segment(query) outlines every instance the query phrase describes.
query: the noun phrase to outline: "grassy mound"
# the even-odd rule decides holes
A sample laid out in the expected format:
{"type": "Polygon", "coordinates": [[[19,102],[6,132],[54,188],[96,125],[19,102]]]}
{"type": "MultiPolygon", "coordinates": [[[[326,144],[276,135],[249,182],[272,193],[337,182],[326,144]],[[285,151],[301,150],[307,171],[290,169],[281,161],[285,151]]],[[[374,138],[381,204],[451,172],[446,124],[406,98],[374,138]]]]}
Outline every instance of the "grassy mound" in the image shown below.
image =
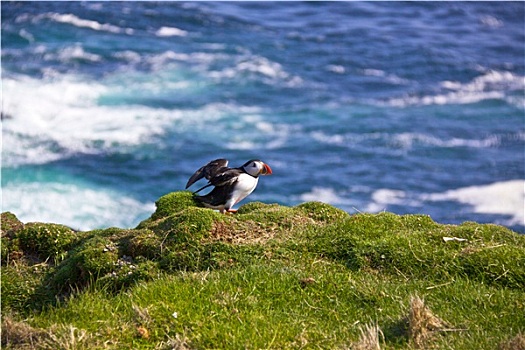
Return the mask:
{"type": "Polygon", "coordinates": [[[312,202],[290,207],[254,202],[243,205],[235,215],[223,215],[196,205],[189,191],[168,194],[157,201],[157,210],[134,229],[111,228],[78,233],[62,225],[37,223],[22,224],[12,213],[2,213],[2,345],[8,348],[55,349],[132,348],[155,349],[251,348],[402,349],[409,348],[504,349],[524,342],[525,326],[525,237],[500,226],[469,223],[457,226],[437,224],[425,215],[363,214],[351,215],[327,204],[312,202]]]}

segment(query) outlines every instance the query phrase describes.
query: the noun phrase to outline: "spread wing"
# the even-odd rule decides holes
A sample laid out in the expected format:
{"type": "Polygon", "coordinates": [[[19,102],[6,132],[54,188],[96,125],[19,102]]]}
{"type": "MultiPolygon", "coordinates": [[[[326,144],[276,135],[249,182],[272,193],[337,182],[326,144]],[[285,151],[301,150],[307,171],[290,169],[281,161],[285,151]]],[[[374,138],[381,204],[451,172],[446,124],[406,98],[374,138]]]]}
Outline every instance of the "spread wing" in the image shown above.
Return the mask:
{"type": "Polygon", "coordinates": [[[224,159],[216,159],[201,167],[191,176],[186,185],[186,189],[199,180],[203,178],[210,180],[219,174],[220,174],[227,170],[228,160],[224,159]]]}

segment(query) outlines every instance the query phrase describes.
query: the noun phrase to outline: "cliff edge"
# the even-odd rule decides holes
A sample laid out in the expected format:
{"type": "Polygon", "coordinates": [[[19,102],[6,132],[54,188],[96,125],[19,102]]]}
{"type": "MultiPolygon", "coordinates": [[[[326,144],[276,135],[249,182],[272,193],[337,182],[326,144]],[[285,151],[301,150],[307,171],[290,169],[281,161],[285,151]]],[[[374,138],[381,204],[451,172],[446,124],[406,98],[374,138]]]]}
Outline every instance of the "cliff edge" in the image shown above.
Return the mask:
{"type": "Polygon", "coordinates": [[[484,349],[525,347],[525,236],[496,225],[465,223],[461,225],[441,225],[425,215],[363,214],[351,215],[326,203],[310,202],[293,207],[254,202],[243,205],[235,215],[225,215],[196,206],[189,191],[168,194],[158,199],[156,212],[133,229],[111,228],[79,232],[62,225],[47,223],[21,223],[13,213],[3,213],[1,218],[2,306],[2,345],[8,348],[145,348],[149,349],[252,348],[427,348],[484,349]]]}

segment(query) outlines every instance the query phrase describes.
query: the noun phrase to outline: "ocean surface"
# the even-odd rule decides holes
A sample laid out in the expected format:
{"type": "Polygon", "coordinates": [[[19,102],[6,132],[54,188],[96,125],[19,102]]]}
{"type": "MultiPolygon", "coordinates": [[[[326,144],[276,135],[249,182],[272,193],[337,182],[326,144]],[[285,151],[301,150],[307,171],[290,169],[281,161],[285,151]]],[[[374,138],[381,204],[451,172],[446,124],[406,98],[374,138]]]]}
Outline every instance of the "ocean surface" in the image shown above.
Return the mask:
{"type": "Polygon", "coordinates": [[[84,230],[110,226],[133,227],[153,213],[155,200],[169,192],[183,190],[188,177],[201,166],[214,158],[225,157],[236,167],[256,157],[271,165],[274,175],[262,178],[256,191],[241,203],[256,201],[293,205],[313,200],[330,203],[351,213],[389,211],[400,214],[418,213],[431,215],[436,222],[456,224],[468,221],[501,224],[524,233],[525,146],[525,2],[23,2],[1,2],[2,158],[2,211],[13,211],[22,221],[50,221],[84,230]]]}

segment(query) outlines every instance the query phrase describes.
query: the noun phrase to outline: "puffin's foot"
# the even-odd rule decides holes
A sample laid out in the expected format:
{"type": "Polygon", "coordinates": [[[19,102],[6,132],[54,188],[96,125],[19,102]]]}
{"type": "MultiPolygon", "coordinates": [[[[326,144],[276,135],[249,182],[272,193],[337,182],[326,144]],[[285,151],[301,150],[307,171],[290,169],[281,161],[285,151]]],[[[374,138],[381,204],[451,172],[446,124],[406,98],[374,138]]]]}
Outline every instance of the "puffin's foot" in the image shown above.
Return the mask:
{"type": "Polygon", "coordinates": [[[237,212],[237,209],[228,209],[226,212],[226,214],[233,214],[237,212]]]}

